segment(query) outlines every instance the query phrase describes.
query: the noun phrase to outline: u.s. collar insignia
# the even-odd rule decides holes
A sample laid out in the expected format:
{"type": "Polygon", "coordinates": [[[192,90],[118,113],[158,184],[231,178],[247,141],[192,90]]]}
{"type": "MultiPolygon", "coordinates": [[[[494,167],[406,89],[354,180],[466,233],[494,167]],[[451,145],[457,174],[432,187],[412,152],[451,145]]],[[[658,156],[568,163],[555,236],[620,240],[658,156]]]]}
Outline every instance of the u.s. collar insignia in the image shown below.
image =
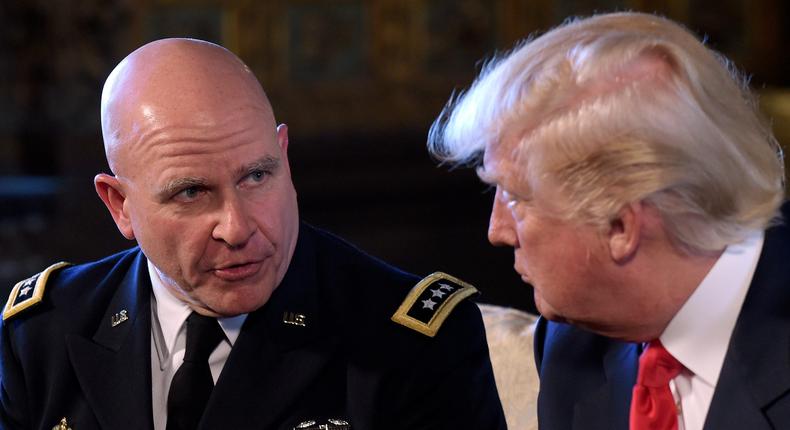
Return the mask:
{"type": "Polygon", "coordinates": [[[71,263],[60,262],[50,266],[40,273],[17,283],[12,290],[8,300],[3,311],[3,320],[6,320],[18,313],[38,303],[42,300],[47,280],[51,273],[63,267],[71,265],[71,263]]]}
{"type": "Polygon", "coordinates": [[[323,422],[319,422],[315,420],[307,420],[300,423],[294,427],[294,430],[351,430],[352,428],[349,422],[341,419],[331,418],[323,422]]]}
{"type": "Polygon", "coordinates": [[[303,327],[307,327],[307,316],[303,314],[296,313],[288,311],[283,312],[283,323],[286,324],[303,327]]]}
{"type": "Polygon", "coordinates": [[[471,285],[445,273],[435,272],[422,280],[414,287],[392,317],[392,321],[410,328],[431,337],[435,335],[449,314],[460,301],[469,296],[477,293],[477,289],[471,285]]]}
{"type": "Polygon", "coordinates": [[[65,417],[63,417],[60,422],[53,427],[52,430],[73,430],[69,426],[65,417]]]}

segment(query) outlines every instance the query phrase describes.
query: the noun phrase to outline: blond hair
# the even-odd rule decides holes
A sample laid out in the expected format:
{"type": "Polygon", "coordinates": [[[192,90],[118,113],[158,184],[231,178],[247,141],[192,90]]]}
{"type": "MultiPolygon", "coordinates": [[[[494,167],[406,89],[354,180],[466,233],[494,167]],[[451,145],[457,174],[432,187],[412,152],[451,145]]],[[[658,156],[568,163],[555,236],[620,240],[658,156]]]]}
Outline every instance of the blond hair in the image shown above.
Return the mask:
{"type": "Polygon", "coordinates": [[[480,163],[483,152],[509,145],[519,178],[533,189],[552,182],[566,204],[558,216],[605,227],[625,204],[640,200],[657,208],[674,243],[691,252],[719,250],[729,244],[743,240],[750,230],[763,229],[776,217],[784,195],[784,171],[781,150],[745,82],[726,59],[705,47],[691,32],[666,19],[641,13],[617,13],[570,21],[540,37],[517,46],[512,52],[489,64],[466,93],[450,101],[429,132],[429,149],[438,159],[453,163],[480,163]]]}

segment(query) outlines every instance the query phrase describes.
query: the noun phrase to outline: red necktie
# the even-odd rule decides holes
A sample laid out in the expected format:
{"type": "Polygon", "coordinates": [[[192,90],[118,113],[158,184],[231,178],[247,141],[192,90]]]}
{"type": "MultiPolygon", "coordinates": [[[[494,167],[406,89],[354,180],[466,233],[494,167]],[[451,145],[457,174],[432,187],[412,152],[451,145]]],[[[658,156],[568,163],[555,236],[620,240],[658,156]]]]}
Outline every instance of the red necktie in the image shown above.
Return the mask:
{"type": "Polygon", "coordinates": [[[630,430],[677,430],[678,426],[677,410],[673,396],[669,387],[669,381],[678,375],[684,367],[663,347],[659,340],[653,340],[642,354],[639,360],[639,367],[637,381],[634,387],[630,413],[630,430]]]}

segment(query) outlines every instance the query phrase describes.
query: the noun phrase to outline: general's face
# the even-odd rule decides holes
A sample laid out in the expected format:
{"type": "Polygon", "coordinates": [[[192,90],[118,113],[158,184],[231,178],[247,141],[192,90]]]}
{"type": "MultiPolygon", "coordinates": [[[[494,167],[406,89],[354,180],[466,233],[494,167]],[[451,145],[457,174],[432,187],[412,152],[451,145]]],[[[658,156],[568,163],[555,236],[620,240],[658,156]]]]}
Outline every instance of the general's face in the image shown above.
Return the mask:
{"type": "Polygon", "coordinates": [[[123,155],[125,177],[118,177],[126,196],[122,206],[130,221],[133,234],[145,254],[157,268],[163,281],[177,295],[201,313],[217,316],[230,316],[253,311],[263,305],[283,278],[289,264],[298,234],[298,216],[295,190],[292,184],[287,156],[287,127],[281,126],[275,129],[264,108],[249,105],[221,115],[191,116],[184,118],[161,118],[154,112],[128,137],[136,140],[123,155]]]}
{"type": "Polygon", "coordinates": [[[597,228],[564,220],[555,215],[561,206],[546,191],[547,186],[543,186],[540,192],[534,191],[530,185],[524,183],[515,166],[506,160],[487,154],[483,180],[488,176],[497,189],[490,220],[488,236],[491,244],[510,246],[514,249],[514,268],[520,274],[523,281],[533,286],[536,305],[542,315],[551,320],[566,321],[588,326],[597,325],[607,308],[612,307],[613,289],[604,279],[603,269],[606,265],[606,250],[603,237],[597,228]]]}

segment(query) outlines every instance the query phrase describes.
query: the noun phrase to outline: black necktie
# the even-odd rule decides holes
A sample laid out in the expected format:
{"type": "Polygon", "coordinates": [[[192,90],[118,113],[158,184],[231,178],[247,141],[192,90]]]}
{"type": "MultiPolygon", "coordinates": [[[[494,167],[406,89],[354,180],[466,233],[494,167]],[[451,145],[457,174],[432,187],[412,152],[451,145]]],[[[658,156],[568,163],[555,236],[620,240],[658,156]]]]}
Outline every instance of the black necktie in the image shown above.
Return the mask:
{"type": "Polygon", "coordinates": [[[209,356],[223,338],[224,334],[216,319],[192,312],[186,321],[186,349],[183,362],[175,374],[169,390],[167,410],[167,430],[192,430],[196,429],[214,385],[208,361],[209,356]]]}

